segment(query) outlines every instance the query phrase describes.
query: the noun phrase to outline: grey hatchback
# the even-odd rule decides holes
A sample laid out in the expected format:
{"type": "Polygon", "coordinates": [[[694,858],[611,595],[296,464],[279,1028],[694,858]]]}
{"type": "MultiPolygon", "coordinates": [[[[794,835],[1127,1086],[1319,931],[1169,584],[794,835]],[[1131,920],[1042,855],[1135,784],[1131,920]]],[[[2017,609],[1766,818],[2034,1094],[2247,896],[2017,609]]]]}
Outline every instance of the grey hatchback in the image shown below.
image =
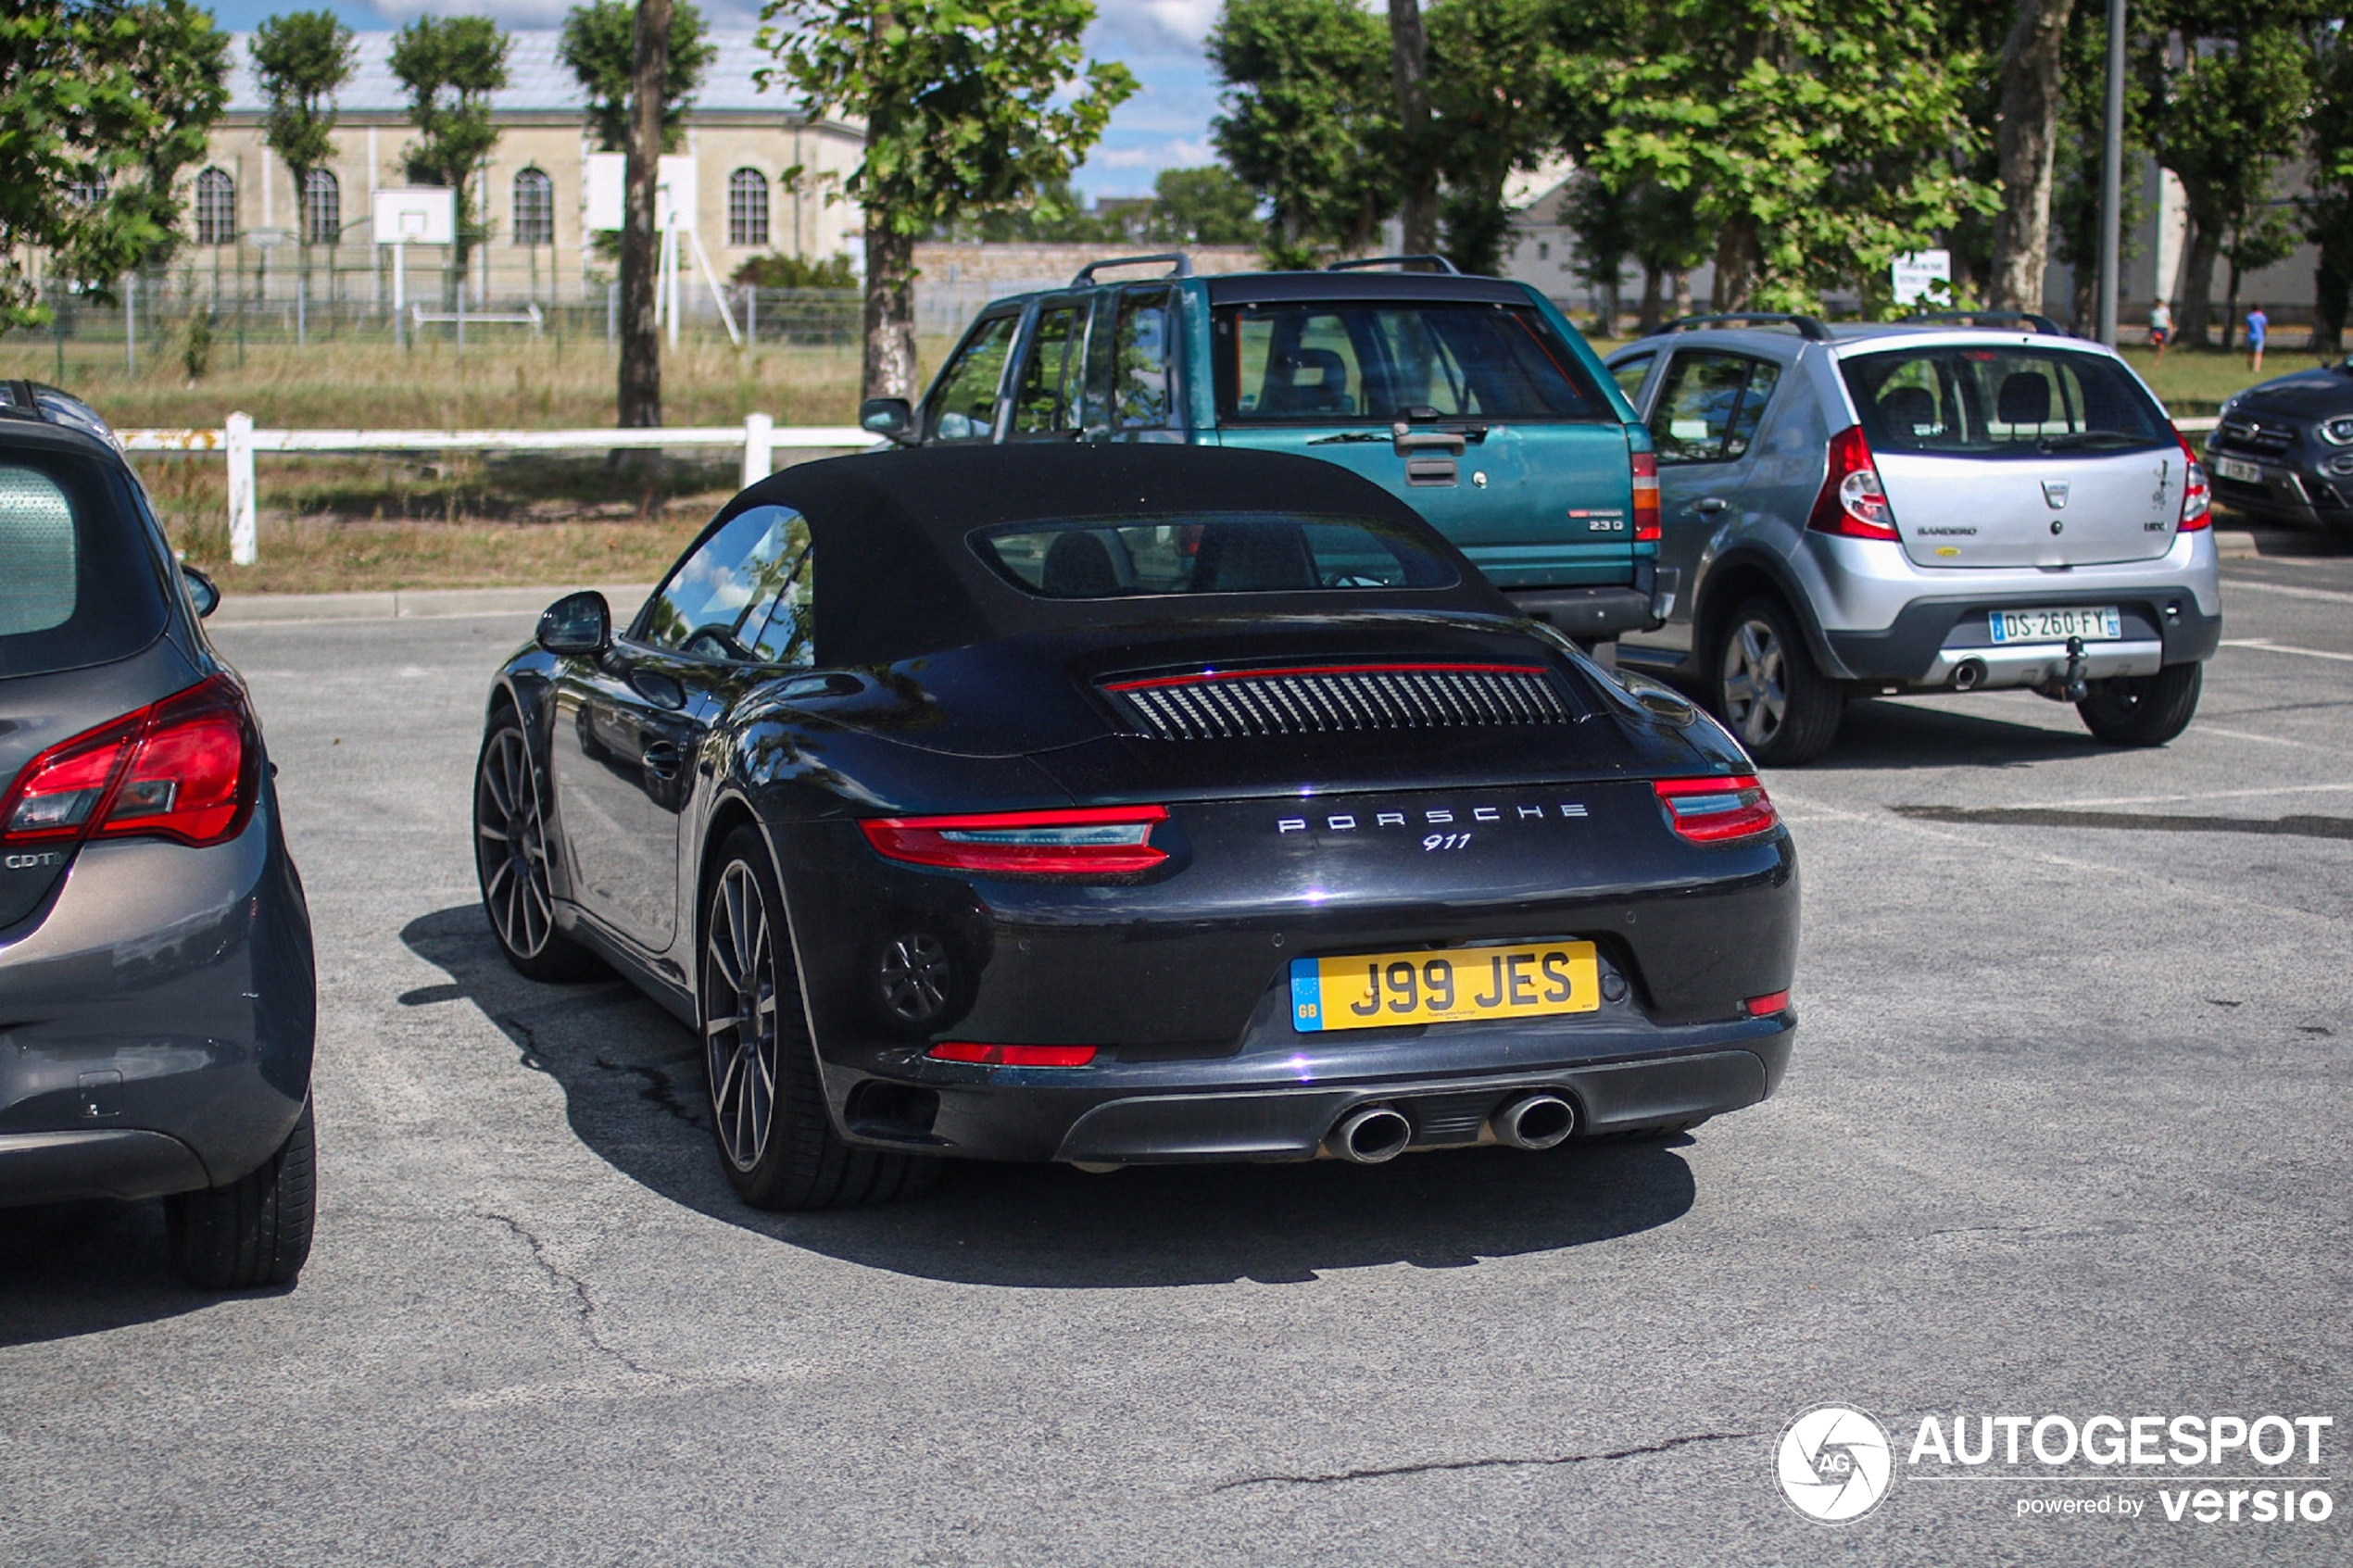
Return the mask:
{"type": "Polygon", "coordinates": [[[199,623],[219,595],[202,574],[177,568],[143,491],[103,421],[85,405],[45,386],[0,382],[0,1206],[163,1198],[173,1259],[192,1284],[222,1289],[292,1283],[309,1252],[316,1183],[309,1090],[315,1027],[314,957],[306,899],[283,834],[262,738],[242,681],[213,650],[199,623]]]}

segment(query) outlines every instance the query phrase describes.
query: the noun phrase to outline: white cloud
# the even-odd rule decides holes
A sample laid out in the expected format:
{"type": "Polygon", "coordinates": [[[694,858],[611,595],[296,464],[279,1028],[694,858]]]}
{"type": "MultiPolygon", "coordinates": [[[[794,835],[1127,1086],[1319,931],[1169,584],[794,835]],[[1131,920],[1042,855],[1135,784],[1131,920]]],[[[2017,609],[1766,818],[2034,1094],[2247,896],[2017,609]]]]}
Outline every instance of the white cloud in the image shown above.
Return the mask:
{"type": "Polygon", "coordinates": [[[1216,19],[1223,0],[1098,0],[1098,28],[1107,36],[1148,47],[1156,44],[1164,49],[1173,44],[1197,50],[1216,19]]]}
{"type": "Polygon", "coordinates": [[[1147,170],[1155,173],[1166,168],[1197,166],[1214,160],[1214,149],[1207,142],[1173,138],[1165,141],[1139,146],[1127,146],[1106,151],[1090,161],[1090,167],[1097,163],[1107,169],[1147,170]]]}

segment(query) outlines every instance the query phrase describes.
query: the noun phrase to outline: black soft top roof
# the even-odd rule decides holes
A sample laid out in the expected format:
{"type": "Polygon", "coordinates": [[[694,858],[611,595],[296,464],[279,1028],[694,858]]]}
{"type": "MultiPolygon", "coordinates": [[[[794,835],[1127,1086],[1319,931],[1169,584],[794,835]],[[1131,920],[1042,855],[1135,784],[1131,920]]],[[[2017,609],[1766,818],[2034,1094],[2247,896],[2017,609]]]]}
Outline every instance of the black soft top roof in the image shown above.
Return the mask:
{"type": "Polygon", "coordinates": [[[881,664],[998,638],[1245,611],[1296,615],[1391,608],[1514,614],[1508,602],[1411,508],[1380,486],[1326,461],[1262,451],[1154,445],[1024,445],[891,450],[822,460],[784,470],[745,490],[713,520],[712,530],[751,507],[784,504],[807,518],[815,554],[816,659],[830,666],[881,664]],[[1122,599],[1055,600],[1025,595],[987,566],[967,542],[975,530],[1026,521],[1139,514],[1248,511],[1368,519],[1407,531],[1454,567],[1461,581],[1453,588],[1158,596],[1122,599]]]}

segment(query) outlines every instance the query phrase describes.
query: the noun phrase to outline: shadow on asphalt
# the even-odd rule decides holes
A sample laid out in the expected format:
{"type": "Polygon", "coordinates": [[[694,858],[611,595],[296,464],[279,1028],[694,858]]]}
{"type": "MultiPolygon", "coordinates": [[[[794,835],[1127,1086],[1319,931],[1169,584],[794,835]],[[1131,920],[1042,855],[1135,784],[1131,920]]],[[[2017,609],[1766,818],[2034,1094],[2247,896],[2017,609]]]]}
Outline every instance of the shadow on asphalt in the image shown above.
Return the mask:
{"type": "Polygon", "coordinates": [[[1999,718],[1985,709],[1986,697],[1957,696],[1944,700],[1862,700],[1849,705],[1835,745],[1815,766],[1824,770],[1887,771],[1962,767],[2015,767],[2108,754],[2115,750],[2082,730],[2071,709],[2052,703],[2048,713],[2071,728],[2054,730],[1999,718]]]}
{"type": "Polygon", "coordinates": [[[1330,1162],[1138,1169],[1093,1176],[1061,1166],[954,1162],[930,1195],[873,1209],[809,1215],[771,1215],[745,1208],[722,1178],[708,1128],[700,1064],[692,1035],[623,983],[553,987],[519,977],[500,957],[478,908],[468,904],[419,917],[401,932],[409,947],[451,977],[402,997],[411,1006],[470,999],[513,1042],[520,1069],[547,1073],[564,1090],[570,1126],[587,1148],[654,1193],[724,1223],[844,1261],[915,1276],[962,1283],[1068,1288],[1311,1280],[1322,1270],[1402,1262],[1430,1268],[1466,1267],[1496,1257],[1558,1250],[1655,1228],[1685,1214],[1695,1198],[1685,1138],[1560,1148],[1542,1155],[1488,1149],[1411,1157],[1371,1169],[1330,1162]]]}
{"type": "Polygon", "coordinates": [[[0,1347],[31,1344],[101,1333],[202,1310],[229,1298],[185,1286],[173,1268],[168,1249],[161,1202],[124,1203],[97,1201],[0,1210],[0,1347]]]}

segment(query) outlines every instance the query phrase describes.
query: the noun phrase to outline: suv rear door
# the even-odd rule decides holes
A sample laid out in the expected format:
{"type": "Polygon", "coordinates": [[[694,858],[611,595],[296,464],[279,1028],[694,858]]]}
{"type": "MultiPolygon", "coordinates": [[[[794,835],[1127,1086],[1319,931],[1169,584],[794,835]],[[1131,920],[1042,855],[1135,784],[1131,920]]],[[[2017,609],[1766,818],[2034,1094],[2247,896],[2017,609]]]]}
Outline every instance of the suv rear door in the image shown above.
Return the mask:
{"type": "Polygon", "coordinates": [[[1630,465],[1627,433],[1611,401],[1532,302],[1402,295],[1396,298],[1294,297],[1220,304],[1213,311],[1212,345],[1219,435],[1223,444],[1297,452],[1347,467],[1399,495],[1466,553],[1500,588],[1626,584],[1633,575],[1630,465]]]}
{"type": "Polygon", "coordinates": [[[2130,371],[2110,358],[2036,339],[1941,343],[1851,351],[1841,358],[1841,370],[1869,445],[1908,558],[1923,567],[2079,566],[2156,558],[2170,550],[2180,514],[2186,466],[2183,449],[2161,408],[2130,371]]]}

